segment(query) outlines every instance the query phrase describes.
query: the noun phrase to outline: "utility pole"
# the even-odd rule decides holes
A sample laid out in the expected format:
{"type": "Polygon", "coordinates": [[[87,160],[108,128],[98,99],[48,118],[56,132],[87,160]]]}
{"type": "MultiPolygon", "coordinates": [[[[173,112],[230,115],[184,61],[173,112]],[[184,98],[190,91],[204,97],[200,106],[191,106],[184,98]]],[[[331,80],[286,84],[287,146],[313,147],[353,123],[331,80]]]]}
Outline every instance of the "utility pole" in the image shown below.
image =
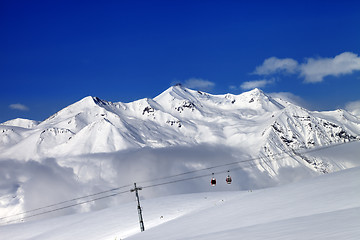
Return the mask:
{"type": "Polygon", "coordinates": [[[140,203],[138,192],[138,190],[142,190],[142,188],[141,187],[137,187],[135,182],[134,185],[134,189],[129,190],[132,192],[136,191],[135,192],[138,205],[137,207],[138,209],[139,220],[140,226],[141,231],[145,231],[144,224],[142,216],[142,212],[141,208],[140,203]]]}

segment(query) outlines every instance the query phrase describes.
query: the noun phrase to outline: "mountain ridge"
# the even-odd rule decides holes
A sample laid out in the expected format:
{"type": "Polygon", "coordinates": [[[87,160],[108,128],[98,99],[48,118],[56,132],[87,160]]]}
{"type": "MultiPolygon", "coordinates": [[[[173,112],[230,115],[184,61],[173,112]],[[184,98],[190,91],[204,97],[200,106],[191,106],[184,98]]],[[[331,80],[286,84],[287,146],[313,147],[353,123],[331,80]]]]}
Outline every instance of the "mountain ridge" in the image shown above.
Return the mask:
{"type": "Polygon", "coordinates": [[[360,120],[344,110],[337,110],[337,115],[332,112],[313,112],[280,99],[272,98],[259,89],[255,89],[238,95],[228,94],[216,95],[189,89],[177,85],[169,88],[153,99],[146,98],[127,103],[117,102],[113,103],[96,97],[88,96],[63,109],[41,122],[11,135],[6,133],[11,123],[16,127],[16,121],[9,121],[1,125],[3,129],[0,141],[5,146],[3,156],[19,158],[28,158],[55,157],[77,153],[82,154],[107,152],[116,151],[147,146],[156,148],[176,145],[221,144],[233,146],[243,145],[261,152],[266,156],[270,154],[269,150],[273,144],[276,149],[282,151],[288,148],[297,149],[359,139],[360,133],[360,120]],[[32,147],[31,156],[24,156],[17,151],[16,146],[25,140],[28,149],[32,147]],[[38,146],[44,146],[44,131],[48,133],[47,141],[54,141],[46,144],[55,147],[57,151],[38,146]],[[66,150],[70,145],[77,146],[77,150],[66,150]],[[97,148],[91,141],[96,141],[97,148]]]}

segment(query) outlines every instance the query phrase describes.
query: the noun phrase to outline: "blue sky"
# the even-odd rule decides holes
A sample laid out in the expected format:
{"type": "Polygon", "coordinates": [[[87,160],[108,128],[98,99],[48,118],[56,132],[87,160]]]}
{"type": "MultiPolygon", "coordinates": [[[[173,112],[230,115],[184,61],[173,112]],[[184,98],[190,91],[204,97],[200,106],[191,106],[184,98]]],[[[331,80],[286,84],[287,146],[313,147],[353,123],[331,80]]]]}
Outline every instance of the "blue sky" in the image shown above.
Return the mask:
{"type": "Polygon", "coordinates": [[[1,82],[0,107],[0,122],[19,117],[37,120],[43,120],[63,108],[89,95],[115,102],[127,102],[146,97],[153,98],[175,83],[182,83],[190,88],[204,90],[214,94],[234,93],[238,94],[258,86],[266,93],[278,93],[292,98],[313,110],[333,110],[337,108],[360,108],[360,1],[152,1],[0,1],[0,78],[1,82]]]}

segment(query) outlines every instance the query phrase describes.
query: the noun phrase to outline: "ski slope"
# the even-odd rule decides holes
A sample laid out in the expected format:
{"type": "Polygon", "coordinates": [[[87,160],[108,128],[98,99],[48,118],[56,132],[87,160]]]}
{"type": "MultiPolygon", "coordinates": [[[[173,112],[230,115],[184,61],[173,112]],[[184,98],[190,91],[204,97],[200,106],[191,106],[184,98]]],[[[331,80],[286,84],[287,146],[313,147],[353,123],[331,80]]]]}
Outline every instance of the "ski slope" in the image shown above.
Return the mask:
{"type": "Polygon", "coordinates": [[[0,226],[0,239],[27,239],[37,240],[48,239],[95,239],[99,240],[130,239],[134,240],[147,239],[204,239],[208,240],[223,239],[347,239],[360,239],[360,167],[349,169],[276,187],[253,191],[211,192],[177,195],[160,198],[141,200],[145,225],[145,232],[140,232],[135,201],[115,207],[87,213],[64,216],[46,220],[33,221],[17,224],[0,226]]]}

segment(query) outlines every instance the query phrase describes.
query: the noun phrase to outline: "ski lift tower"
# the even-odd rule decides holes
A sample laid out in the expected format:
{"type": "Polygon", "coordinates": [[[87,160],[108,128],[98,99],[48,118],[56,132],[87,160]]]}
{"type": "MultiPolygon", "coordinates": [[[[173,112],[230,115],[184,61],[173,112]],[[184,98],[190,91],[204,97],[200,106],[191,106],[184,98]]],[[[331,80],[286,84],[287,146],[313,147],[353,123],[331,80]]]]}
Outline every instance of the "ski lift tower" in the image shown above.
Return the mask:
{"type": "Polygon", "coordinates": [[[132,192],[136,191],[135,192],[138,205],[137,208],[138,210],[139,220],[141,232],[145,231],[143,219],[142,214],[142,210],[140,204],[139,196],[138,194],[138,190],[142,190],[142,188],[141,187],[137,187],[135,182],[134,185],[134,189],[129,190],[132,192]]]}

